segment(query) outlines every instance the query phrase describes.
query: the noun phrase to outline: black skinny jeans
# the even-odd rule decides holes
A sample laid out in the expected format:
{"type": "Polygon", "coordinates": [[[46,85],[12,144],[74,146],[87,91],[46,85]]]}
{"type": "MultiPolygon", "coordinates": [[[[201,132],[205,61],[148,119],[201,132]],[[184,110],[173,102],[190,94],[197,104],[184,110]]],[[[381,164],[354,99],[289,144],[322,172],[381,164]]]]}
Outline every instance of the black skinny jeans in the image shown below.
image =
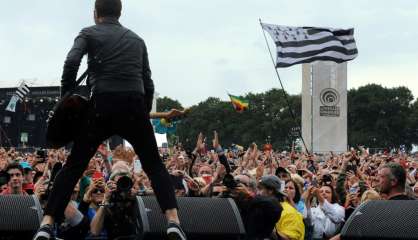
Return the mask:
{"type": "Polygon", "coordinates": [[[145,109],[143,98],[137,93],[124,92],[126,93],[108,93],[98,94],[92,97],[89,103],[89,108],[88,119],[83,126],[80,126],[81,130],[74,142],[72,151],[62,169],[57,175],[45,209],[45,214],[52,216],[58,221],[63,219],[63,214],[75,186],[78,181],[87,167],[90,160],[96,152],[99,145],[105,140],[113,135],[118,135],[127,140],[133,147],[140,159],[142,164],[142,168],[149,178],[153,189],[162,211],[164,212],[168,209],[177,209],[177,203],[173,186],[167,170],[159,155],[153,129],[145,109]]]}

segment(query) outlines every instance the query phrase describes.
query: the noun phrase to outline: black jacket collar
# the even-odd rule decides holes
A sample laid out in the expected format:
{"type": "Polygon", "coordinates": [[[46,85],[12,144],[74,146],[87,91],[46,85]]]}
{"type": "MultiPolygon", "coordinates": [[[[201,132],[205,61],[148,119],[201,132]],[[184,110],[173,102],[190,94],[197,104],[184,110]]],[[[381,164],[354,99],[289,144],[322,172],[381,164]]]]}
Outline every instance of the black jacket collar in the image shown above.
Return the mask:
{"type": "Polygon", "coordinates": [[[109,17],[105,17],[100,24],[115,24],[121,26],[121,25],[117,18],[109,17]]]}

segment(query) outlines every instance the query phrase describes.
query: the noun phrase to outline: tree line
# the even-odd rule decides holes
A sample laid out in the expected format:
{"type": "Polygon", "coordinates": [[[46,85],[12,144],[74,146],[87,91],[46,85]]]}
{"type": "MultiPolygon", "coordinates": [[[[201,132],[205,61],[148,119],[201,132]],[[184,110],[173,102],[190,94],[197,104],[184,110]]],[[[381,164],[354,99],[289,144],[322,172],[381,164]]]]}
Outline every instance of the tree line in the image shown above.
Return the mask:
{"type": "MultiPolygon", "coordinates": [[[[220,135],[223,144],[227,147],[234,143],[246,146],[253,142],[262,145],[268,142],[272,144],[275,149],[288,150],[298,137],[298,131],[301,127],[301,95],[287,95],[289,104],[287,102],[282,89],[272,89],[262,93],[247,93],[244,97],[249,100],[250,105],[248,110],[243,112],[236,112],[229,101],[223,101],[218,98],[210,97],[203,101],[190,107],[190,112],[177,125],[177,132],[169,137],[171,143],[179,141],[187,148],[194,146],[197,135],[201,132],[206,136],[211,136],[213,131],[217,130],[220,135]],[[293,112],[294,118],[289,110],[289,106],[293,112]]],[[[404,144],[409,150],[413,144],[418,144],[418,99],[414,100],[412,93],[407,87],[386,88],[376,84],[370,84],[359,88],[349,90],[347,95],[348,105],[348,142],[350,146],[364,145],[373,148],[397,148],[404,144]]],[[[183,109],[182,103],[168,97],[157,98],[157,111],[164,111],[174,108],[183,109]]]]}

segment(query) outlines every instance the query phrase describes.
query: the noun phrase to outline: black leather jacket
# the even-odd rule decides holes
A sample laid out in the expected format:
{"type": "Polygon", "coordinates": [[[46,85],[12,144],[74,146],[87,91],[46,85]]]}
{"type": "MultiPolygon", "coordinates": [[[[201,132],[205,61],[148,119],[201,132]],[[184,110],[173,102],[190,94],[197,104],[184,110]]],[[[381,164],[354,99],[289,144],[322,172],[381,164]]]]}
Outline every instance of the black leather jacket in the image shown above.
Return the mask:
{"type": "MultiPolygon", "coordinates": [[[[102,51],[102,53],[98,54],[106,43],[112,34],[117,34],[123,32],[122,26],[116,19],[110,18],[106,18],[103,22],[93,26],[82,29],[76,38],[73,46],[67,56],[64,67],[61,83],[62,86],[61,91],[61,95],[75,87],[77,72],[82,58],[84,54],[88,53],[88,61],[89,75],[87,83],[90,88],[93,95],[96,94],[114,92],[136,92],[144,97],[145,102],[148,106],[152,101],[154,90],[154,85],[151,76],[146,46],[144,42],[138,35],[129,30],[125,35],[116,45],[112,44],[107,44],[110,51],[102,51]],[[93,58],[97,55],[102,56],[103,61],[100,65],[93,58]]],[[[113,38],[115,43],[118,38],[113,38]]]]}

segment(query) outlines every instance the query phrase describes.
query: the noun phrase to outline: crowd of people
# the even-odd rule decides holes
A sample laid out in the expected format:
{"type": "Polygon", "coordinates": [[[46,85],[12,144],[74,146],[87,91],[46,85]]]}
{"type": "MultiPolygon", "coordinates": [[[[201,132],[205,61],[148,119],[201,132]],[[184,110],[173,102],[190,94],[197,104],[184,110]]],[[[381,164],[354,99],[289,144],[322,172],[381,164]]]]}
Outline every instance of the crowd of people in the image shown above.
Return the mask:
{"type": "MultiPolygon", "coordinates": [[[[160,148],[160,155],[169,172],[177,197],[229,197],[234,199],[241,213],[248,239],[338,239],[341,228],[356,208],[363,202],[378,200],[408,200],[418,199],[418,154],[413,155],[400,152],[386,152],[370,154],[366,148],[360,147],[345,153],[311,154],[299,152],[279,152],[274,150],[270,144],[266,144],[261,147],[254,143],[247,148],[234,144],[228,147],[222,145],[216,131],[211,143],[206,143],[203,135],[199,133],[195,148],[188,151],[180,145],[168,148],[160,148]]],[[[125,207],[134,202],[131,197],[153,195],[153,191],[150,181],[141,168],[141,161],[132,149],[119,146],[112,150],[102,143],[74,190],[71,200],[65,211],[65,219],[57,228],[57,234],[65,239],[110,239],[126,232],[134,232],[135,211],[128,207],[126,213],[117,203],[122,201],[125,207]],[[109,214],[106,209],[115,207],[120,214],[109,214]]],[[[64,164],[69,153],[65,148],[56,150],[18,151],[13,148],[0,148],[0,195],[35,195],[43,205],[48,197],[57,170],[64,164]]]]}

